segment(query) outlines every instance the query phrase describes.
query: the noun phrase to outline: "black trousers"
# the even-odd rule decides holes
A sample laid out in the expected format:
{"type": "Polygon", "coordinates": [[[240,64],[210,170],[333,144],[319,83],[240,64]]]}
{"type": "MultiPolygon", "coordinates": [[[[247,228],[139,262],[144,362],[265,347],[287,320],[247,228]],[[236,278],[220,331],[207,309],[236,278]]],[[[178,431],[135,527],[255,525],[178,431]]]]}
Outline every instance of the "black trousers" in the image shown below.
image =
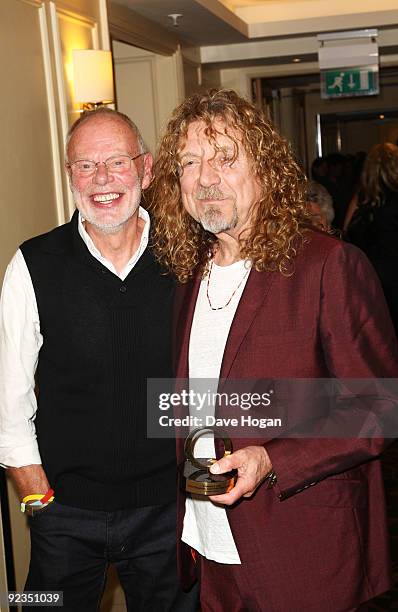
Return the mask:
{"type": "MultiPolygon", "coordinates": [[[[93,612],[99,609],[101,598],[105,587],[108,565],[112,564],[116,567],[129,612],[197,612],[197,592],[183,593],[179,588],[176,567],[176,505],[172,504],[109,512],[85,510],[63,505],[53,502],[46,510],[29,519],[31,538],[31,560],[25,591],[37,590],[41,591],[54,590],[63,591],[63,612],[93,612]]],[[[24,610],[38,611],[39,607],[24,607],[24,610]]]]}

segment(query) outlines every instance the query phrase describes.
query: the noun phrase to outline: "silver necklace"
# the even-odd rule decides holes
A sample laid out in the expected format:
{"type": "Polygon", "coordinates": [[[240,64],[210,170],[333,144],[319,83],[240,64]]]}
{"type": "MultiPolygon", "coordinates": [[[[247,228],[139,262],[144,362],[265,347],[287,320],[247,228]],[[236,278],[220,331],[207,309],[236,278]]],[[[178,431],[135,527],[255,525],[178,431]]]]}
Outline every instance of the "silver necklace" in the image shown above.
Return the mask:
{"type": "Polygon", "coordinates": [[[234,296],[250,272],[250,268],[247,269],[232,294],[228,300],[223,306],[217,307],[213,307],[209,294],[209,289],[211,274],[213,266],[213,261],[212,259],[210,266],[207,282],[206,293],[207,299],[211,310],[216,311],[226,308],[231,302],[234,296]]]}

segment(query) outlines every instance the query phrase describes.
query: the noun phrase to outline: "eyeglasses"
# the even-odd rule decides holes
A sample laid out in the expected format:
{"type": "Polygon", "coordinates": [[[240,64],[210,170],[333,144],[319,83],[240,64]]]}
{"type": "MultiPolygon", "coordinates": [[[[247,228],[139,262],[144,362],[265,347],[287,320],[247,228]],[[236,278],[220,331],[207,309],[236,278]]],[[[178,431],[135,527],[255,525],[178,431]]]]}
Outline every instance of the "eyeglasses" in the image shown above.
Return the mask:
{"type": "Polygon", "coordinates": [[[72,170],[72,174],[83,177],[88,177],[94,174],[102,163],[105,166],[108,172],[113,173],[122,173],[131,169],[131,162],[145,154],[145,152],[142,152],[133,157],[128,155],[116,155],[110,157],[103,162],[95,162],[91,160],[76,160],[72,162],[69,162],[65,165],[72,170]]]}

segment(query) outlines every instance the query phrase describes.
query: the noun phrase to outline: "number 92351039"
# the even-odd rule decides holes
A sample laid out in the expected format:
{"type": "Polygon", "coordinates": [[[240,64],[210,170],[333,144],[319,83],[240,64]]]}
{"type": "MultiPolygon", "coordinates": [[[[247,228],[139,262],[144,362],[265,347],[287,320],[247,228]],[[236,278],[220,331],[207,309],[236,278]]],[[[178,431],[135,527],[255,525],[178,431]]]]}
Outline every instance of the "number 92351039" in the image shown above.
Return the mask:
{"type": "Polygon", "coordinates": [[[7,604],[10,606],[22,605],[37,606],[53,606],[59,607],[63,606],[63,591],[24,591],[20,592],[16,591],[9,591],[7,592],[0,593],[0,603],[7,604]]]}

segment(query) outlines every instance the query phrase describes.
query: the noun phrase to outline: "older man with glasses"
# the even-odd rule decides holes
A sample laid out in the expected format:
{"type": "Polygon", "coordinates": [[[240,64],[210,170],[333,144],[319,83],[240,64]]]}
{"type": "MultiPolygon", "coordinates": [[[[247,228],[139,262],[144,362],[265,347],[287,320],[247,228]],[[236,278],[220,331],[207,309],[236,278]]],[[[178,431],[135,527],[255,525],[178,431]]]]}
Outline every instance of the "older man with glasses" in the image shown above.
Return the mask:
{"type": "Polygon", "coordinates": [[[32,548],[26,591],[63,591],[63,610],[98,610],[109,564],[115,564],[130,610],[195,610],[195,596],[182,594],[177,585],[175,553],[176,505],[176,462],[174,440],[149,440],[146,436],[146,378],[171,377],[170,320],[174,286],[170,277],[162,274],[147,244],[150,225],[149,215],[140,205],[142,192],[151,182],[152,158],[132,120],[118,112],[103,108],[82,115],[71,128],[67,138],[66,169],[77,210],[69,223],[23,243],[8,266],[1,299],[0,328],[0,462],[9,470],[21,500],[21,508],[29,517],[32,548]],[[37,400],[35,393],[35,375],[38,389],[37,400]]]}

